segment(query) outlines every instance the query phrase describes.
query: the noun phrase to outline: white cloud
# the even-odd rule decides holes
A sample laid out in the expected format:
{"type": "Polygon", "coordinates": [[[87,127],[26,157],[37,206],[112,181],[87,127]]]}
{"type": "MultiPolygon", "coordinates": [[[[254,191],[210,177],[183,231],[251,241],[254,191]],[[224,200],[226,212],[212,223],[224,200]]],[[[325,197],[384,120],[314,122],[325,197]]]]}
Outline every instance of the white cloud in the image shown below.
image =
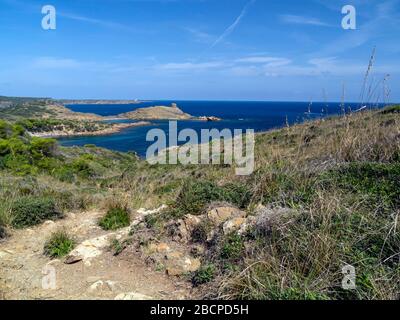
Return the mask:
{"type": "Polygon", "coordinates": [[[311,17],[307,17],[303,16],[286,14],[287,15],[280,15],[280,18],[282,22],[289,24],[298,24],[307,25],[320,26],[331,27],[331,25],[322,21],[319,19],[311,17]]]}
{"type": "Polygon", "coordinates": [[[221,62],[208,62],[196,63],[188,62],[185,62],[181,63],[169,63],[161,65],[158,65],[157,68],[167,70],[200,70],[216,68],[224,66],[225,65],[221,62]]]}
{"type": "Polygon", "coordinates": [[[45,57],[41,57],[34,60],[32,65],[34,68],[43,69],[64,69],[77,68],[81,66],[82,64],[76,60],[72,59],[65,58],[45,57]]]}
{"type": "Polygon", "coordinates": [[[260,56],[253,56],[251,57],[241,58],[236,60],[236,62],[241,63],[260,64],[264,64],[264,67],[277,67],[287,65],[293,62],[289,59],[281,57],[260,56]]]}

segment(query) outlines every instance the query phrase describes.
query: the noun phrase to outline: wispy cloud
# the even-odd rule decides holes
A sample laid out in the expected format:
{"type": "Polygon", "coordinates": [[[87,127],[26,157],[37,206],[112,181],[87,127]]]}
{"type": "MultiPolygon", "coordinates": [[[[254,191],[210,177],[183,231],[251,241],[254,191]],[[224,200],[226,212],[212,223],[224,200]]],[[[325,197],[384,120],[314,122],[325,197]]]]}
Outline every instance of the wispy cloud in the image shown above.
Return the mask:
{"type": "Polygon", "coordinates": [[[241,63],[262,64],[264,64],[270,66],[279,66],[286,65],[291,63],[291,60],[286,58],[279,57],[261,56],[251,56],[253,57],[248,57],[237,59],[236,62],[241,63]]]}
{"type": "Polygon", "coordinates": [[[210,34],[206,32],[202,31],[198,29],[192,28],[184,28],[184,30],[185,30],[191,34],[193,36],[195,41],[208,44],[212,43],[216,40],[216,36],[210,34]]]}
{"type": "Polygon", "coordinates": [[[196,63],[192,62],[174,63],[169,63],[161,65],[156,66],[156,68],[160,69],[169,70],[182,71],[186,71],[201,70],[217,68],[224,66],[223,62],[216,61],[218,62],[204,62],[196,63]]]}
{"type": "Polygon", "coordinates": [[[74,14],[70,13],[59,12],[58,15],[67,19],[84,22],[104,27],[112,29],[125,31],[132,32],[138,32],[139,30],[135,28],[119,23],[111,21],[93,18],[81,15],[74,14]]]}
{"type": "Polygon", "coordinates": [[[81,63],[78,61],[73,59],[67,58],[44,57],[43,57],[42,57],[35,59],[32,64],[32,67],[39,69],[66,69],[77,68],[81,66],[81,63]]]}
{"type": "Polygon", "coordinates": [[[247,3],[244,7],[239,15],[231,25],[223,32],[211,46],[211,48],[215,47],[217,45],[227,37],[234,31],[241,21],[246,14],[250,6],[256,2],[256,0],[252,0],[248,2],[247,3]]]}
{"type": "Polygon", "coordinates": [[[324,22],[317,18],[303,16],[286,14],[284,15],[279,15],[280,19],[283,23],[290,24],[298,24],[305,25],[320,26],[331,27],[333,26],[329,24],[325,22],[324,22]]]}

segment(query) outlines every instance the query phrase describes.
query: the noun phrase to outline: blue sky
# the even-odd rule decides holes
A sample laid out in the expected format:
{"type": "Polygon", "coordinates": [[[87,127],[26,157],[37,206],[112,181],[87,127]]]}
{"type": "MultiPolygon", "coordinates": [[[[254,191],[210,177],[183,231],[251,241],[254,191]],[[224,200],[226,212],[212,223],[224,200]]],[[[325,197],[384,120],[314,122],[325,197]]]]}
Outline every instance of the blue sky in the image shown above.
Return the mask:
{"type": "Polygon", "coordinates": [[[329,101],[340,100],[344,83],[347,101],[357,101],[371,51],[376,46],[376,60],[371,77],[372,84],[380,93],[381,81],[385,74],[390,74],[388,85],[391,91],[391,100],[400,101],[400,0],[157,0],[48,0],[44,1],[0,0],[0,95],[29,96],[48,96],[58,98],[163,99],[230,100],[323,100],[323,89],[329,101]],[[57,30],[46,31],[41,28],[42,6],[47,4],[54,5],[57,11],[57,30]],[[347,4],[354,5],[357,10],[357,30],[343,30],[341,7],[347,4]]]}

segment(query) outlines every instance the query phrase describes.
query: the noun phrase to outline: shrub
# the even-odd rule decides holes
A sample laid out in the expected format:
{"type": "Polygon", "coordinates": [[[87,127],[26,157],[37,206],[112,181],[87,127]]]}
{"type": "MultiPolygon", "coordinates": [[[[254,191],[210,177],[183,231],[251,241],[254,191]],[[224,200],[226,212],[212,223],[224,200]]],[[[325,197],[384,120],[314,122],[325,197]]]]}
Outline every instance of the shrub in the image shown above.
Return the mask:
{"type": "Polygon", "coordinates": [[[5,139],[9,137],[10,136],[12,132],[12,128],[10,124],[3,120],[0,120],[0,137],[1,139],[5,139]]]}
{"type": "Polygon", "coordinates": [[[95,174],[94,170],[92,170],[92,169],[89,162],[85,159],[81,158],[77,158],[72,164],[72,167],[74,171],[82,177],[85,178],[89,178],[94,176],[95,174]]]}
{"type": "Polygon", "coordinates": [[[192,283],[196,286],[212,281],[214,278],[216,270],[216,267],[212,264],[208,264],[206,265],[202,265],[199,270],[195,273],[192,279],[192,283]]]}
{"type": "Polygon", "coordinates": [[[119,206],[117,206],[108,210],[108,211],[104,217],[99,221],[99,226],[105,230],[115,230],[121,228],[126,227],[130,225],[130,215],[127,209],[123,207],[119,206]]]}
{"type": "Polygon", "coordinates": [[[244,248],[244,243],[242,237],[236,233],[233,233],[229,235],[224,239],[223,240],[220,254],[221,258],[226,259],[233,260],[237,260],[241,258],[244,248]]]}
{"type": "Polygon", "coordinates": [[[75,241],[64,231],[57,231],[51,235],[50,239],[47,240],[44,246],[44,254],[52,258],[56,258],[64,256],[71,252],[75,246],[75,241]]]}
{"type": "Polygon", "coordinates": [[[43,138],[33,137],[30,143],[30,146],[33,157],[37,159],[42,159],[40,158],[52,156],[55,154],[57,143],[55,139],[51,139],[43,138]]]}
{"type": "Polygon", "coordinates": [[[24,196],[16,200],[12,206],[11,213],[12,211],[12,225],[16,228],[20,228],[27,227],[39,224],[45,220],[50,219],[54,219],[62,217],[62,213],[57,209],[55,203],[51,198],[43,197],[24,196]]]}
{"type": "Polygon", "coordinates": [[[196,182],[189,182],[184,185],[176,201],[176,207],[181,214],[199,214],[205,205],[215,201],[223,201],[230,202],[242,208],[247,206],[249,203],[251,198],[251,194],[247,187],[241,184],[231,184],[221,187],[210,181],[200,181],[196,182]]]}
{"type": "Polygon", "coordinates": [[[187,214],[198,214],[201,209],[207,204],[211,202],[221,200],[222,196],[222,192],[220,187],[211,182],[207,181],[201,181],[199,182],[194,182],[186,183],[178,197],[177,202],[179,209],[187,214]]]}

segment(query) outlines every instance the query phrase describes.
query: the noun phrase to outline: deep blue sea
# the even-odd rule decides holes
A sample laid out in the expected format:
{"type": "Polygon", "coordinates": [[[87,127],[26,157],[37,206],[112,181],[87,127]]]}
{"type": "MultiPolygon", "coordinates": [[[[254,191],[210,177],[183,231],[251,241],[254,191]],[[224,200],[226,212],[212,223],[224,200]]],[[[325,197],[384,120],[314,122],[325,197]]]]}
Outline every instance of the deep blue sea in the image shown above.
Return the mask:
{"type": "MultiPolygon", "coordinates": [[[[198,132],[202,129],[208,129],[215,128],[221,130],[226,128],[231,129],[253,129],[257,132],[265,131],[284,126],[287,118],[290,124],[340,113],[340,102],[331,103],[314,102],[311,107],[311,113],[307,113],[310,102],[283,102],[231,101],[163,101],[149,101],[127,105],[66,105],[72,110],[77,112],[94,113],[105,116],[111,116],[141,108],[158,105],[169,105],[174,102],[185,112],[195,116],[216,116],[224,119],[219,122],[185,121],[178,121],[178,129],[191,128],[198,132]]],[[[134,151],[143,158],[149,145],[154,143],[146,141],[146,133],[153,128],[160,128],[168,132],[168,121],[152,121],[152,125],[125,129],[118,133],[105,136],[72,137],[58,139],[62,146],[82,146],[86,144],[91,144],[117,151],[134,151]]],[[[346,103],[346,108],[357,109],[361,105],[353,103],[346,103]]]]}

